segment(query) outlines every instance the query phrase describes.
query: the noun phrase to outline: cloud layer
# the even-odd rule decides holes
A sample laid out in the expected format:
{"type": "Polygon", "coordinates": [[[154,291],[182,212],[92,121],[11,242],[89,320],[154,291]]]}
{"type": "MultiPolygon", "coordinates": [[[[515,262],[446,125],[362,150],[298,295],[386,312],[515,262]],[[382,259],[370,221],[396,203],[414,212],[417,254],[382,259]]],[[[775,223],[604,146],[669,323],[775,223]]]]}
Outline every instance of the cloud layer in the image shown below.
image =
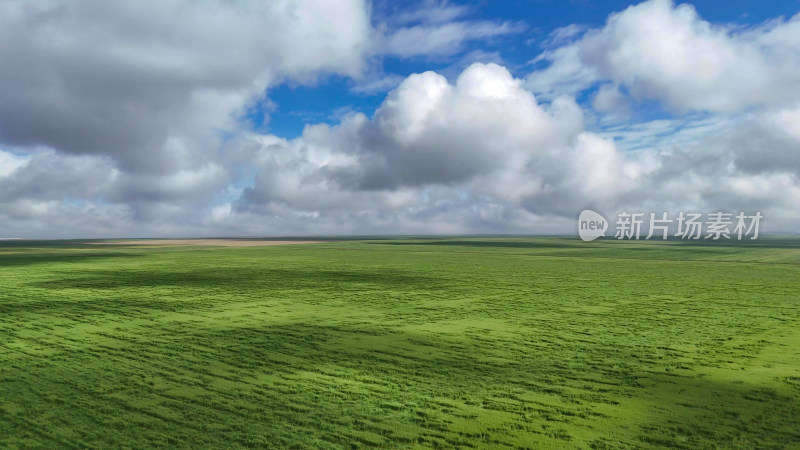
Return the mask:
{"type": "Polygon", "coordinates": [[[465,20],[465,9],[441,4],[405,12],[375,28],[366,4],[358,1],[281,1],[264,4],[174,1],[148,3],[6,2],[0,7],[0,204],[0,236],[52,237],[430,233],[570,233],[579,210],[701,211],[732,210],[763,211],[773,232],[800,230],[800,133],[800,18],[778,19],[751,28],[705,22],[691,6],[651,0],[612,15],[601,29],[565,28],[554,31],[543,53],[531,56],[539,69],[516,76],[500,64],[471,64],[454,78],[428,71],[404,77],[372,114],[351,113],[334,124],[310,125],[294,140],[252,131],[241,118],[277,84],[287,81],[309,83],[328,73],[361,78],[371,58],[455,55],[468,40],[518,32],[520,24],[465,20]],[[648,119],[633,120],[644,103],[650,106],[648,119]]]}
{"type": "Polygon", "coordinates": [[[551,63],[548,69],[528,75],[528,85],[533,91],[551,94],[555,91],[563,93],[574,93],[598,82],[607,82],[624,88],[628,94],[639,100],[657,100],[678,111],[699,110],[721,112],[732,112],[755,106],[768,106],[800,100],[800,13],[788,20],[776,19],[755,28],[740,28],[712,24],[702,19],[690,4],[674,5],[671,0],[650,0],[612,15],[602,29],[589,30],[573,44],[555,48],[538,57],[551,63]]]}

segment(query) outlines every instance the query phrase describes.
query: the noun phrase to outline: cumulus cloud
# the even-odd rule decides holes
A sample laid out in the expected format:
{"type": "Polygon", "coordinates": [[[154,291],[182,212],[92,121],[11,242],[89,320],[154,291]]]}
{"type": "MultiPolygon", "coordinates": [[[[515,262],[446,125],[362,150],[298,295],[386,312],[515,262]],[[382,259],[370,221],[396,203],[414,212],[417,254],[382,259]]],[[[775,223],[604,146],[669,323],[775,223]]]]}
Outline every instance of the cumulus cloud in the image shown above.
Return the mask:
{"type": "Polygon", "coordinates": [[[487,217],[571,215],[577,204],[612,200],[633,187],[629,185],[648,169],[638,161],[626,159],[613,142],[584,130],[581,108],[570,98],[559,98],[544,107],[503,66],[477,63],[467,68],[452,84],[439,74],[429,72],[410,76],[391,92],[372,118],[353,113],[336,126],[319,125],[308,127],[300,138],[289,141],[270,136],[251,135],[238,144],[241,155],[255,155],[254,162],[261,168],[254,183],[234,206],[234,211],[273,213],[290,207],[316,218],[340,214],[376,211],[404,217],[437,216],[435,212],[454,204],[469,205],[459,216],[472,215],[466,224],[493,223],[487,217]]]}
{"type": "Polygon", "coordinates": [[[89,198],[103,194],[118,175],[117,171],[110,166],[109,161],[85,156],[62,156],[52,151],[39,151],[25,159],[24,163],[19,164],[0,178],[0,202],[8,202],[19,200],[52,201],[57,202],[64,198],[89,198]]]}
{"type": "Polygon", "coordinates": [[[311,76],[321,70],[350,74],[357,73],[369,30],[364,5],[355,0],[250,3],[238,2],[193,2],[172,0],[119,3],[70,1],[4,2],[0,11],[0,85],[0,138],[7,146],[45,145],[65,152],[111,154],[126,167],[151,170],[172,169],[196,158],[195,149],[182,149],[177,146],[198,144],[186,135],[197,129],[209,131],[232,128],[235,116],[252,96],[262,93],[269,83],[286,76],[311,76]],[[170,139],[178,142],[173,148],[163,149],[170,139]]]}
{"type": "MultiPolygon", "coordinates": [[[[320,167],[319,177],[338,186],[365,191],[382,191],[435,184],[451,185],[468,181],[476,177],[523,164],[528,155],[546,152],[550,148],[564,146],[582,129],[581,112],[573,100],[562,98],[545,108],[504,68],[495,64],[475,64],[467,68],[452,85],[440,74],[429,72],[410,76],[389,94],[372,118],[359,114],[352,115],[335,128],[322,125],[307,128],[301,139],[290,143],[269,140],[271,146],[296,148],[291,154],[299,155],[320,167]]],[[[287,168],[293,164],[282,160],[290,153],[274,148],[268,152],[270,165],[287,168]]]]}
{"type": "MultiPolygon", "coordinates": [[[[199,196],[206,202],[228,182],[229,170],[219,150],[225,139],[242,129],[238,117],[271,86],[287,78],[309,82],[322,73],[359,74],[371,35],[367,5],[361,0],[312,0],[252,2],[162,0],[127,3],[113,2],[54,1],[30,2],[13,0],[0,4],[0,144],[22,155],[49,149],[51,157],[35,156],[27,163],[30,168],[4,180],[19,191],[38,192],[42,187],[32,184],[31,170],[50,171],[50,177],[64,180],[79,179],[102,164],[107,175],[116,174],[113,189],[103,191],[103,200],[134,210],[134,217],[155,218],[173,201],[170,212],[196,210],[199,196]],[[60,168],[52,164],[71,164],[76,160],[66,155],[82,155],[83,165],[60,168]]],[[[6,173],[14,160],[5,154],[0,163],[6,173]]],[[[94,189],[87,189],[81,197],[96,195],[94,189]]]]}
{"type": "Polygon", "coordinates": [[[697,211],[763,211],[768,219],[766,226],[774,231],[796,231],[800,212],[797,207],[800,190],[800,159],[800,143],[792,120],[800,111],[800,104],[790,104],[773,110],[746,113],[732,118],[706,119],[704,124],[683,127],[655,141],[646,139],[650,144],[630,153],[642,157],[650,168],[634,189],[617,198],[616,207],[641,210],[670,211],[690,210],[697,211]]]}
{"type": "Polygon", "coordinates": [[[800,144],[793,126],[797,105],[766,113],[753,113],[728,119],[651,122],[637,127],[621,126],[616,132],[629,134],[621,147],[610,133],[587,132],[581,108],[568,96],[541,105],[505,68],[494,64],[472,64],[452,83],[432,72],[409,76],[387,98],[372,117],[353,113],[336,126],[312,125],[296,140],[283,140],[273,136],[251,135],[238,144],[243,155],[254,155],[260,169],[255,182],[232,206],[228,218],[251,214],[282,218],[289,212],[303,215],[303,229],[310,232],[332,226],[381,230],[388,216],[403,230],[421,222],[437,226],[449,215],[465,231],[554,232],[552,226],[588,207],[611,213],[624,208],[653,211],[738,209],[770,211],[779,226],[789,226],[800,185],[795,162],[800,144]]]}
{"type": "Polygon", "coordinates": [[[603,28],[590,30],[574,43],[547,51],[539,58],[550,63],[549,69],[532,73],[526,81],[533,91],[546,93],[554,89],[574,92],[585,89],[596,82],[607,80],[626,87],[634,98],[658,100],[675,110],[698,110],[728,112],[754,106],[773,105],[800,98],[800,14],[788,20],[776,19],[754,28],[746,28],[711,24],[700,17],[692,5],[686,4],[675,5],[671,0],[650,0],[611,16],[603,28]]]}

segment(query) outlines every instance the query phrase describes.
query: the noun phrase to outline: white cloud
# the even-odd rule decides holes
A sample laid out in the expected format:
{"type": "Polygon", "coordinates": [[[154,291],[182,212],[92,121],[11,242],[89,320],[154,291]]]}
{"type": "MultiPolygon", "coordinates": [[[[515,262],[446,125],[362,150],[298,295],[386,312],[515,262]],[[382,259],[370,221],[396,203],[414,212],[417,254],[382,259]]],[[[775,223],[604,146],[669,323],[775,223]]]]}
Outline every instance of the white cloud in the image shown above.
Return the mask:
{"type": "Polygon", "coordinates": [[[561,46],[579,37],[582,33],[586,31],[586,27],[578,24],[570,24],[553,30],[548,37],[542,44],[545,47],[556,47],[561,46]]]}
{"type": "Polygon", "coordinates": [[[666,120],[621,127],[605,136],[585,130],[581,110],[572,99],[561,97],[543,107],[502,66],[477,64],[466,69],[452,85],[442,76],[431,72],[410,76],[391,92],[372,118],[357,113],[346,118],[337,126],[321,125],[307,128],[302,137],[288,141],[269,136],[251,135],[243,145],[243,154],[254,154],[261,169],[255,183],[233,207],[231,221],[250,215],[285,218],[292,214],[304,214],[302,230],[311,233],[330,229],[382,231],[394,220],[395,231],[411,232],[427,222],[432,229],[466,232],[559,232],[544,225],[548,219],[559,226],[586,206],[609,212],[622,208],[663,211],[677,208],[706,211],[722,209],[761,210],[771,215],[773,227],[789,226],[795,215],[793,204],[800,189],[794,163],[800,143],[791,130],[797,107],[733,118],[666,120]],[[757,147],[744,136],[764,136],[772,136],[769,147],[757,147]],[[623,136],[622,147],[610,137],[623,136]]]}
{"type": "Polygon", "coordinates": [[[421,24],[404,27],[393,30],[385,36],[385,41],[381,53],[405,58],[417,56],[448,56],[460,52],[466,42],[521,32],[525,28],[518,23],[481,21],[462,21],[431,24],[421,24]]]}
{"type": "Polygon", "coordinates": [[[204,156],[182,155],[177,158],[162,146],[169,139],[185,139],[190,146],[214,136],[211,131],[235,128],[235,119],[251,98],[261,94],[270,83],[285,77],[308,78],[322,71],[358,74],[370,31],[365,5],[359,0],[246,2],[196,2],[169,0],[127,3],[45,2],[4,2],[0,14],[0,86],[0,139],[8,145],[46,145],[64,152],[111,154],[125,166],[138,170],[158,170],[184,164],[193,157],[202,165],[204,156]],[[197,130],[207,133],[195,141],[193,134],[197,130]]]}
{"type": "Polygon", "coordinates": [[[0,150],[0,178],[6,177],[13,173],[18,169],[26,165],[30,159],[29,157],[17,155],[11,152],[0,150]]]}
{"type": "Polygon", "coordinates": [[[546,94],[557,87],[574,92],[585,89],[597,81],[608,80],[626,87],[635,98],[660,100],[675,110],[700,110],[730,112],[753,106],[769,106],[800,98],[800,14],[789,20],[774,20],[755,28],[737,28],[712,24],[702,19],[690,4],[674,5],[671,0],[650,0],[611,16],[603,28],[589,31],[575,43],[547,51],[539,58],[552,63],[548,69],[531,73],[526,83],[531,90],[546,94]]]}
{"type": "Polygon", "coordinates": [[[422,2],[418,8],[405,11],[388,18],[394,23],[400,24],[419,23],[431,23],[431,24],[452,22],[460,18],[469,12],[469,8],[463,5],[455,5],[437,1],[426,0],[422,2]]]}
{"type": "Polygon", "coordinates": [[[195,214],[195,210],[231,181],[225,155],[218,152],[225,138],[240,131],[238,117],[272,85],[288,77],[304,83],[323,73],[360,74],[369,45],[370,28],[367,5],[361,0],[285,0],[261,2],[169,0],[125,2],[44,1],[35,3],[12,0],[0,5],[0,144],[31,160],[21,169],[18,157],[0,153],[0,170],[8,191],[25,198],[52,199],[48,184],[76,182],[67,190],[79,198],[91,199],[101,191],[105,200],[130,213],[134,220],[158,220],[195,214]],[[116,179],[109,189],[92,188],[79,181],[89,171],[95,181],[101,172],[116,179]],[[79,155],[85,166],[72,164],[78,160],[66,155],[79,155]]]}
{"type": "Polygon", "coordinates": [[[581,61],[579,50],[576,46],[566,46],[544,52],[531,62],[536,63],[546,61],[550,64],[547,69],[531,73],[525,80],[525,86],[539,97],[545,99],[549,99],[562,95],[574,95],[578,92],[588,88],[598,80],[597,70],[581,61]]]}
{"type": "Polygon", "coordinates": [[[372,94],[385,93],[395,88],[405,77],[395,74],[387,74],[379,73],[365,79],[359,80],[351,89],[351,91],[360,94],[370,95],[372,94]]]}
{"type": "Polygon", "coordinates": [[[604,113],[623,113],[627,108],[627,102],[624,95],[620,91],[618,86],[613,84],[606,84],[601,86],[594,95],[592,102],[592,107],[599,112],[604,113]]]}
{"type": "Polygon", "coordinates": [[[504,68],[494,64],[475,64],[467,68],[452,85],[443,76],[430,72],[410,76],[391,92],[372,118],[359,114],[351,115],[335,128],[322,125],[307,128],[301,138],[288,141],[269,136],[252,135],[240,145],[242,155],[255,155],[255,161],[261,168],[255,183],[235,206],[238,211],[268,215],[279,209],[290,208],[327,217],[339,214],[377,212],[405,217],[435,217],[437,212],[457,204],[473,214],[468,223],[499,226],[486,218],[527,215],[526,206],[535,214],[571,213],[574,202],[555,202],[559,199],[614,197],[627,188],[623,181],[632,177],[631,164],[613,143],[583,130],[582,113],[573,100],[561,97],[545,108],[504,68]]]}

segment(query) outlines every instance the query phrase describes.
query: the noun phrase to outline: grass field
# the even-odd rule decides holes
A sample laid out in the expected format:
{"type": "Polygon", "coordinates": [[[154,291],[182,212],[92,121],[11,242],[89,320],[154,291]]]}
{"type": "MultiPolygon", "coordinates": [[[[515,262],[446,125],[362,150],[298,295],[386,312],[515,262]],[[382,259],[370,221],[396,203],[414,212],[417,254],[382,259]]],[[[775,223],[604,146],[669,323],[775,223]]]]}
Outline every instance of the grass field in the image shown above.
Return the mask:
{"type": "Polygon", "coordinates": [[[565,238],[431,238],[330,242],[318,244],[239,248],[98,246],[77,242],[3,242],[0,252],[0,447],[263,447],[329,448],[375,446],[566,448],[713,447],[800,447],[800,239],[764,239],[752,244],[606,241],[587,243],[565,238]]]}

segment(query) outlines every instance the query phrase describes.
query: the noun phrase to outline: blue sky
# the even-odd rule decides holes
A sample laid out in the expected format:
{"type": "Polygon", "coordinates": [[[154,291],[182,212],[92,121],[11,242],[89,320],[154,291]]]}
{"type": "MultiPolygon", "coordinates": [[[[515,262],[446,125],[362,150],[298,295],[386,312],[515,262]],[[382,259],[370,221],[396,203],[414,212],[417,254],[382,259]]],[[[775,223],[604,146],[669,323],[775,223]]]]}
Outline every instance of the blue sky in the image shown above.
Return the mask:
{"type": "MultiPolygon", "coordinates": [[[[374,63],[385,73],[404,77],[414,73],[432,70],[440,72],[453,66],[465,65],[459,61],[466,55],[478,51],[488,53],[482,58],[477,58],[475,62],[492,62],[497,54],[513,75],[523,76],[530,70],[532,61],[546,46],[551,33],[558,28],[576,25],[587,29],[601,27],[610,15],[638,2],[623,1],[560,0],[507,0],[503,1],[487,1],[447,2],[447,6],[464,8],[462,19],[520,23],[524,27],[521,31],[485,40],[468,42],[459,52],[446,56],[403,58],[385,56],[374,63]]],[[[256,129],[289,138],[299,137],[306,123],[335,122],[341,112],[351,110],[371,115],[384,99],[385,90],[367,94],[353,92],[354,81],[348,77],[326,76],[310,84],[291,82],[270,88],[267,92],[268,100],[258,104],[246,118],[256,129]]],[[[750,0],[700,0],[690,2],[701,16],[711,22],[741,26],[753,26],[778,17],[789,17],[800,11],[800,2],[793,0],[756,1],[750,0]]],[[[373,22],[389,20],[394,16],[420,8],[422,2],[404,1],[378,1],[373,3],[373,22]]],[[[641,113],[652,116],[664,114],[656,105],[644,105],[641,113]]]]}

